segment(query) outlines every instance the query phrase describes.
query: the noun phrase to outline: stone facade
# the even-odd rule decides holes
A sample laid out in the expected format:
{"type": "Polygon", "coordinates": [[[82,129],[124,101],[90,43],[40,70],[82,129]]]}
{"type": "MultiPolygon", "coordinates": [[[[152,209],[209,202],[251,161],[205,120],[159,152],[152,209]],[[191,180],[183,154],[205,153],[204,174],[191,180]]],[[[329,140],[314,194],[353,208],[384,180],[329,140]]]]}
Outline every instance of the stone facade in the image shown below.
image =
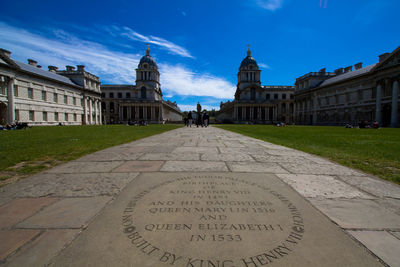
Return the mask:
{"type": "Polygon", "coordinates": [[[147,47],[146,55],[142,57],[136,71],[136,85],[101,85],[103,121],[108,124],[113,123],[126,123],[143,120],[149,123],[161,123],[167,121],[182,121],[181,113],[176,103],[163,100],[160,85],[160,76],[156,62],[150,55],[150,51],[147,47]]]}
{"type": "Polygon", "coordinates": [[[352,66],[337,69],[333,72],[326,72],[325,68],[317,72],[311,72],[296,79],[295,88],[295,120],[297,124],[318,125],[331,125],[356,124],[361,121],[376,121],[382,126],[398,127],[400,114],[399,105],[400,56],[400,46],[391,53],[386,53],[379,56],[379,62],[362,68],[362,63],[354,64],[354,71],[352,66]]]}
{"type": "Polygon", "coordinates": [[[278,122],[292,123],[294,110],[293,98],[294,86],[261,86],[260,75],[261,71],[258,66],[256,61],[251,55],[250,49],[248,49],[246,58],[241,63],[238,74],[238,82],[234,100],[220,104],[220,113],[217,117],[217,120],[222,122],[245,123],[259,123],[270,124],[278,122]]]}
{"type": "Polygon", "coordinates": [[[67,125],[96,124],[101,124],[100,93],[100,83],[99,78],[85,71],[82,65],[77,66],[77,70],[71,66],[67,66],[65,71],[57,71],[57,67],[50,66],[48,71],[44,70],[38,65],[36,61],[29,59],[27,64],[11,59],[11,52],[0,48],[0,123],[11,123],[15,121],[26,122],[30,125],[56,125],[60,123],[67,125]]]}

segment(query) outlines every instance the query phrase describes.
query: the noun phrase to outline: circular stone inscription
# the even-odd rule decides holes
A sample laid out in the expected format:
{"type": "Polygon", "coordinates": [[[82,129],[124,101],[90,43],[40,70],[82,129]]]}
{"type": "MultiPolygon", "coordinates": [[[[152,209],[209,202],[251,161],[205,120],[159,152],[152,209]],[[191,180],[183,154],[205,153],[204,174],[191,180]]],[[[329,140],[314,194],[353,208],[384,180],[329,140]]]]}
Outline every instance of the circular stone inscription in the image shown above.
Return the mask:
{"type": "Polygon", "coordinates": [[[272,188],[244,179],[235,178],[227,176],[203,175],[198,175],[179,178],[163,182],[153,186],[131,198],[122,214],[122,224],[124,233],[131,244],[133,249],[144,256],[152,258],[167,265],[195,267],[209,266],[228,267],[240,266],[247,267],[262,266],[279,260],[291,254],[302,240],[305,233],[302,215],[295,205],[289,199],[272,188]]]}

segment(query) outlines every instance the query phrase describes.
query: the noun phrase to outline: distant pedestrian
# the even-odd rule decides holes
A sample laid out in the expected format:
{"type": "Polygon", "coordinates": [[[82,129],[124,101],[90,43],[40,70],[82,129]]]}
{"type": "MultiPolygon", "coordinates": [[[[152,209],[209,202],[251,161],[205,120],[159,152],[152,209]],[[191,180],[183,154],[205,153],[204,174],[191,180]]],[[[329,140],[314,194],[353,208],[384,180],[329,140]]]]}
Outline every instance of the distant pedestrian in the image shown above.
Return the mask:
{"type": "Polygon", "coordinates": [[[192,113],[193,112],[189,111],[188,116],[188,123],[187,127],[191,127],[192,126],[193,118],[192,113]]]}
{"type": "Polygon", "coordinates": [[[209,115],[205,112],[204,111],[203,118],[203,123],[205,127],[207,127],[209,123],[209,115]]]}

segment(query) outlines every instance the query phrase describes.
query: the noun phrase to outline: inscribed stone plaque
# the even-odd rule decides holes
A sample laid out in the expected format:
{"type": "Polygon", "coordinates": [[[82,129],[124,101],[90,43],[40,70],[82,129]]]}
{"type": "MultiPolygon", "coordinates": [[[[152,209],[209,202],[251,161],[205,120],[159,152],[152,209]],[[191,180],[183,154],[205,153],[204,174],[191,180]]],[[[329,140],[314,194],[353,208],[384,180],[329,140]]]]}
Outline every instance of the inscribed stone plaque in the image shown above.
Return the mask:
{"type": "Polygon", "coordinates": [[[78,239],[56,259],[55,265],[104,265],[145,266],[226,267],[291,266],[361,266],[375,266],[380,265],[374,258],[290,188],[273,175],[269,174],[219,173],[149,173],[141,175],[126,187],[120,196],[78,239]]]}

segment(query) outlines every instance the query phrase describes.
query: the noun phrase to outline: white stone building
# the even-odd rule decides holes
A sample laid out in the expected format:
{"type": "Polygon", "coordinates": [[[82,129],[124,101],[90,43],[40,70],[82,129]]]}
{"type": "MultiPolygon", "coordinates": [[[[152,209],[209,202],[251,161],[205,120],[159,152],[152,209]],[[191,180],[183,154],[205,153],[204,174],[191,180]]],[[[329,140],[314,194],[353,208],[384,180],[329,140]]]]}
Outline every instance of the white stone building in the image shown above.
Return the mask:
{"type": "Polygon", "coordinates": [[[156,62],[150,55],[150,51],[147,47],[146,55],[142,57],[136,70],[136,85],[101,85],[103,121],[108,124],[111,123],[126,123],[143,120],[149,123],[161,123],[165,121],[172,121],[176,122],[182,120],[181,112],[176,103],[163,100],[160,84],[160,76],[156,62]]]}
{"type": "Polygon", "coordinates": [[[36,61],[29,59],[27,64],[11,59],[11,52],[4,49],[0,49],[0,124],[11,123],[15,121],[26,122],[30,125],[56,125],[60,123],[64,125],[101,124],[101,110],[100,106],[101,100],[99,78],[85,71],[82,65],[77,66],[77,69],[71,66],[67,66],[65,71],[57,71],[57,67],[49,66],[48,72],[40,67],[36,61]]]}
{"type": "Polygon", "coordinates": [[[284,122],[289,123],[293,122],[293,117],[294,109],[293,100],[294,86],[265,86],[261,85],[260,76],[261,71],[255,59],[251,55],[250,47],[247,52],[247,57],[242,60],[237,77],[238,81],[234,100],[223,103],[221,103],[220,112],[216,119],[221,122],[246,123],[258,123],[269,124],[279,122],[284,122]]]}
{"type": "Polygon", "coordinates": [[[325,68],[317,72],[311,72],[296,79],[295,100],[295,120],[297,124],[318,125],[341,125],[349,123],[355,125],[362,121],[367,121],[370,123],[375,120],[382,126],[398,127],[400,114],[399,105],[400,56],[400,46],[391,53],[386,53],[379,56],[379,62],[365,67],[360,63],[354,64],[354,71],[352,66],[337,69],[333,72],[326,72],[325,68]]]}

